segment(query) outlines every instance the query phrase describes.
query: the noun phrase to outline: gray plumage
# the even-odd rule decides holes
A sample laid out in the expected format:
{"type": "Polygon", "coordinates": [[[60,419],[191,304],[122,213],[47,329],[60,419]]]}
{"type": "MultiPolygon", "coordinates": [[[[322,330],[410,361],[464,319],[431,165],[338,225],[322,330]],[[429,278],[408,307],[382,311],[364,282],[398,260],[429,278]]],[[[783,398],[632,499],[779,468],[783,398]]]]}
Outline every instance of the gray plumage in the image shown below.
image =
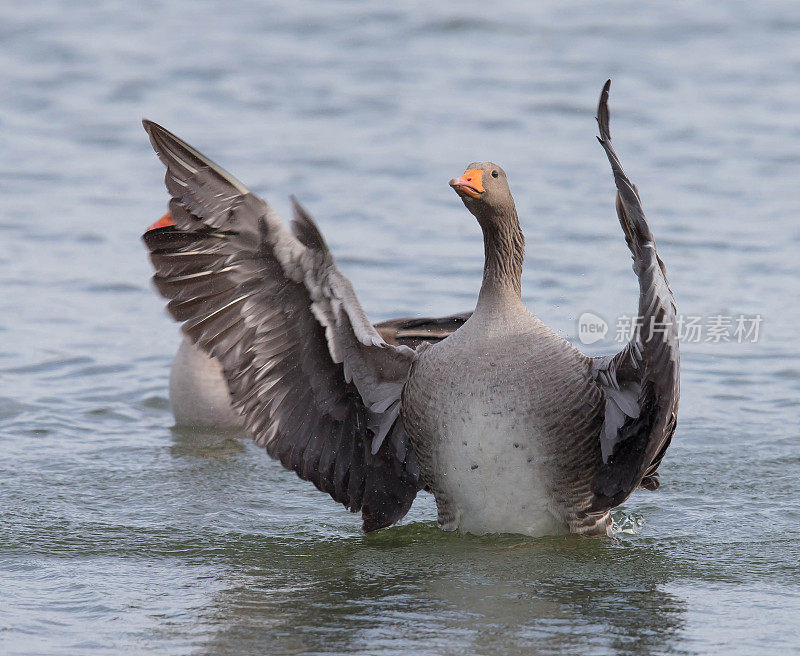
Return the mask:
{"type": "Polygon", "coordinates": [[[150,122],[144,123],[155,149],[167,168],[166,185],[171,194],[170,211],[176,226],[147,232],[144,237],[156,270],[154,282],[160,293],[170,299],[168,309],[192,341],[221,363],[234,404],[257,443],[266,448],[269,454],[352,510],[362,512],[365,530],[373,530],[397,521],[407,512],[419,487],[418,468],[401,423],[397,421],[400,394],[414,356],[412,349],[387,345],[363,313],[348,280],[339,273],[322,238],[308,216],[295,203],[296,215],[291,232],[268,206],[227,173],[172,134],[150,122]]]}
{"type": "Polygon", "coordinates": [[[638,192],[625,173],[611,143],[608,106],[610,79],[602,90],[597,119],[600,131],[599,141],[606,151],[617,187],[616,210],[633,258],[633,270],[639,281],[640,292],[637,324],[632,341],[613,358],[595,358],[592,372],[606,394],[606,416],[601,437],[603,463],[593,483],[596,507],[612,507],[622,503],[639,484],[653,491],[659,486],[657,470],[676,428],[679,397],[680,363],[675,302],[667,280],[665,267],[657,253],[655,241],[643,211],[638,192]]]}
{"type": "Polygon", "coordinates": [[[428,488],[436,497],[441,526],[480,533],[497,531],[536,534],[566,531],[607,534],[610,508],[624,501],[637,486],[657,487],[657,469],[674,430],[677,410],[679,365],[672,296],[636,191],[620,167],[608,131],[607,82],[598,109],[601,140],[611,163],[618,192],[617,209],[640,282],[639,311],[644,327],[658,321],[666,334],[650,335],[641,330],[616,357],[592,359],[583,355],[529,312],[520,301],[520,281],[524,241],[504,171],[491,163],[475,164],[452,184],[483,229],[486,261],[477,309],[460,328],[434,345],[425,340],[415,350],[389,343],[368,321],[348,281],[337,268],[323,238],[310,216],[296,202],[291,232],[266,203],[201,154],[156,124],[144,122],[154,147],[165,166],[174,226],[151,230],[143,236],[156,270],[154,282],[189,339],[221,364],[234,404],[255,440],[273,456],[353,511],[361,510],[366,531],[393,524],[406,513],[419,489],[428,488]]]}
{"type": "MultiPolygon", "coordinates": [[[[183,337],[172,364],[169,383],[169,399],[176,425],[206,429],[223,430],[240,429],[244,427],[242,416],[234,409],[227,382],[220,363],[194,344],[188,336],[183,337]]],[[[375,324],[375,328],[387,343],[415,348],[424,342],[437,342],[447,337],[465,322],[471,313],[435,318],[427,317],[407,317],[392,319],[375,324]]]]}

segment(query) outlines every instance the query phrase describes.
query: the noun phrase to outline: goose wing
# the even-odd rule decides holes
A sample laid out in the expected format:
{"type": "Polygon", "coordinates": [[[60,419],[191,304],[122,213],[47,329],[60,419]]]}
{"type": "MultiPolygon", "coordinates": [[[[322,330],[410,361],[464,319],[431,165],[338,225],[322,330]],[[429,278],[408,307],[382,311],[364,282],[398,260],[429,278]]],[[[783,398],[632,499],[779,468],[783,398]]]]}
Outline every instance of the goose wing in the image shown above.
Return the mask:
{"type": "Polygon", "coordinates": [[[463,325],[471,315],[471,311],[458,314],[435,318],[427,317],[401,318],[392,319],[376,324],[376,328],[387,343],[398,345],[402,344],[415,348],[423,342],[429,342],[434,343],[445,339],[463,325]]]}
{"type": "Polygon", "coordinates": [[[658,255],[654,238],[643,211],[637,189],[629,180],[612,145],[609,124],[608,98],[610,79],[603,88],[598,108],[599,140],[609,159],[617,189],[616,210],[633,258],[633,269],[638,278],[640,291],[637,324],[631,341],[615,356],[594,359],[592,368],[595,378],[605,393],[605,417],[600,439],[603,462],[592,484],[595,509],[609,508],[620,504],[640,485],[651,490],[659,487],[657,469],[671,440],[676,427],[679,393],[679,353],[675,304],[663,263],[658,255]]]}
{"type": "Polygon", "coordinates": [[[419,488],[417,463],[398,418],[401,392],[415,354],[409,347],[388,345],[368,320],[347,278],[339,271],[314,221],[295,200],[291,230],[282,222],[272,208],[225,171],[183,141],[155,123],[143,121],[155,151],[165,166],[171,220],[143,236],[155,269],[154,285],[168,301],[168,310],[192,341],[221,364],[234,404],[256,442],[281,463],[353,511],[361,511],[365,531],[391,525],[406,514],[419,488]]]}

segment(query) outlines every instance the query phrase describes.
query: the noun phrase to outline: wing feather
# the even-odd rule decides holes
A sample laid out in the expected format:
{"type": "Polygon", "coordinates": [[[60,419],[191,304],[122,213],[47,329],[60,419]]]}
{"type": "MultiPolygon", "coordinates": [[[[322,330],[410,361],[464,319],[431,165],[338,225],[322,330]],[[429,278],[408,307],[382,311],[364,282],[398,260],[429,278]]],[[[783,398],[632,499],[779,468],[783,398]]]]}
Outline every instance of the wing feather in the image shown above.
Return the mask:
{"type": "Polygon", "coordinates": [[[305,210],[294,200],[294,218],[291,231],[264,201],[248,191],[244,185],[186,143],[152,122],[143,122],[158,156],[168,169],[164,180],[171,195],[170,210],[175,225],[152,229],[143,236],[156,272],[153,280],[159,292],[169,300],[168,308],[190,339],[221,364],[234,403],[256,441],[284,465],[354,511],[361,510],[365,531],[392,524],[406,513],[419,489],[418,468],[397,416],[400,394],[414,356],[410,348],[387,344],[366,317],[348,280],[339,271],[318,228],[305,210]]]}
{"type": "Polygon", "coordinates": [[[603,462],[592,483],[595,510],[620,504],[640,485],[649,489],[658,488],[657,469],[672,438],[677,422],[680,364],[675,301],[667,280],[665,267],[658,255],[654,238],[642,208],[638,192],[625,173],[611,142],[608,105],[610,79],[603,88],[598,109],[599,140],[609,158],[617,190],[616,205],[617,213],[633,258],[633,269],[639,281],[640,292],[637,327],[631,341],[615,356],[594,359],[593,372],[606,397],[605,418],[600,438],[603,462]]]}

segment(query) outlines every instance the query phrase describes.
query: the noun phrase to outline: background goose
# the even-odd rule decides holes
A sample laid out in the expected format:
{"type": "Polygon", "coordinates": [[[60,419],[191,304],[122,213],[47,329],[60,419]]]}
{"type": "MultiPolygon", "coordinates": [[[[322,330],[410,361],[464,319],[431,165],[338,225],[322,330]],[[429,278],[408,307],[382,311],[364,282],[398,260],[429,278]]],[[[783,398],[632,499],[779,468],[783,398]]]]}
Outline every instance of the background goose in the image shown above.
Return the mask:
{"type": "Polygon", "coordinates": [[[595,359],[586,357],[544,325],[521,303],[520,286],[524,241],[504,171],[492,163],[475,164],[451,183],[483,229],[486,260],[482,287],[474,314],[446,340],[416,349],[388,344],[368,321],[348,280],[339,272],[319,230],[298,203],[290,231],[266,203],[196,150],[153,122],[143,122],[155,149],[167,169],[166,179],[174,225],[151,230],[143,236],[156,271],[153,281],[188,337],[220,362],[234,402],[255,440],[286,466],[362,516],[365,531],[390,525],[404,516],[420,488],[434,492],[442,528],[476,532],[517,532],[535,535],[564,531],[606,535],[610,527],[609,509],[622,502],[640,485],[657,488],[656,471],[675,429],[678,399],[679,363],[673,299],[635,188],[627,178],[612,147],[608,127],[607,82],[598,109],[600,140],[610,161],[617,189],[617,209],[640,283],[639,315],[643,326],[660,325],[660,332],[640,330],[617,356],[595,359]]]}
{"type": "MultiPolygon", "coordinates": [[[[242,417],[233,407],[228,385],[219,361],[203,352],[184,335],[172,364],[169,382],[170,405],[177,425],[208,429],[228,430],[243,427],[242,417]]],[[[385,342],[394,345],[404,345],[415,348],[424,341],[435,342],[445,338],[465,322],[470,313],[463,313],[440,318],[397,318],[374,325],[385,342]]],[[[162,219],[158,228],[172,225],[162,219]]]]}

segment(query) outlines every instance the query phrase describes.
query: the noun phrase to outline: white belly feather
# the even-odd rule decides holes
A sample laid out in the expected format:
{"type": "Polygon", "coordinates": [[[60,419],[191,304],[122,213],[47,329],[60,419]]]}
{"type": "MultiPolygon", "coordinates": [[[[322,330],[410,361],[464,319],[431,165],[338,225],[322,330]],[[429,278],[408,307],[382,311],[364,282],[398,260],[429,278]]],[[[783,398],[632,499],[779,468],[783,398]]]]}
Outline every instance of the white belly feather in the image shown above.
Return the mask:
{"type": "Polygon", "coordinates": [[[433,450],[433,465],[440,495],[449,508],[440,514],[444,530],[459,530],[477,534],[505,532],[539,535],[567,532],[567,526],[559,516],[548,493],[547,476],[547,457],[539,433],[525,420],[531,416],[498,410],[497,404],[474,398],[456,416],[451,412],[441,418],[439,438],[433,450]]]}

